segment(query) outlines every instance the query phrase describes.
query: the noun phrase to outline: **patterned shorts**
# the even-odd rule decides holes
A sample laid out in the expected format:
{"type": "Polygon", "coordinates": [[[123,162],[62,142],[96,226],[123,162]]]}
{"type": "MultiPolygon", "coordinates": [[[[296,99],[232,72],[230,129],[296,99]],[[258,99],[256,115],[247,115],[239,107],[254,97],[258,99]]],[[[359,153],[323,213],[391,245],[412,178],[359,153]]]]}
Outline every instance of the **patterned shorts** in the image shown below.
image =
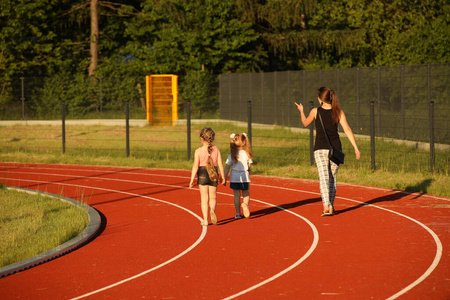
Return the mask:
{"type": "MultiPolygon", "coordinates": [[[[211,180],[207,171],[207,167],[205,166],[200,166],[197,172],[197,184],[200,185],[204,185],[217,186],[218,184],[218,182],[217,181],[213,181],[211,180]]],[[[215,168],[216,170],[217,173],[217,168],[215,168]]]]}

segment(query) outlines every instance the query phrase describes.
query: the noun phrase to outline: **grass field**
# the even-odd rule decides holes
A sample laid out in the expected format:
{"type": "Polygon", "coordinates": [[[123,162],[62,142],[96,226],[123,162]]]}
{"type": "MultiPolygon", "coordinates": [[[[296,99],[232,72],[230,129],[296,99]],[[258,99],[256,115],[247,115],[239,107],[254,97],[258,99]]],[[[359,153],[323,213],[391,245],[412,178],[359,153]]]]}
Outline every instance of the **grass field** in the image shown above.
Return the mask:
{"type": "MultiPolygon", "coordinates": [[[[192,156],[195,149],[200,146],[198,131],[205,126],[211,126],[216,132],[216,142],[225,160],[229,150],[229,133],[246,131],[247,127],[239,127],[237,123],[212,123],[208,124],[194,124],[192,128],[191,159],[187,161],[187,141],[186,126],[162,127],[130,127],[130,157],[125,156],[125,128],[118,126],[88,126],[76,125],[66,126],[66,152],[62,155],[61,126],[25,126],[3,127],[0,134],[0,141],[2,145],[0,152],[0,161],[9,161],[45,163],[83,164],[190,169],[192,164],[192,156]]],[[[434,172],[430,173],[430,155],[428,151],[415,147],[377,139],[375,157],[376,169],[372,171],[370,142],[369,138],[358,138],[358,144],[363,156],[359,161],[354,158],[353,150],[345,135],[341,134],[346,161],[339,171],[338,182],[352,183],[424,193],[450,197],[450,183],[449,176],[450,150],[436,150],[434,172]]],[[[312,179],[318,178],[315,166],[310,165],[309,134],[301,132],[294,132],[288,128],[275,127],[271,128],[252,128],[252,146],[255,164],[252,170],[253,174],[312,179]]]]}
{"type": "Polygon", "coordinates": [[[89,221],[87,212],[82,208],[56,198],[50,197],[40,194],[31,194],[7,189],[0,185],[0,233],[0,267],[2,267],[33,256],[51,249],[65,242],[78,235],[87,225],[89,221]]]}

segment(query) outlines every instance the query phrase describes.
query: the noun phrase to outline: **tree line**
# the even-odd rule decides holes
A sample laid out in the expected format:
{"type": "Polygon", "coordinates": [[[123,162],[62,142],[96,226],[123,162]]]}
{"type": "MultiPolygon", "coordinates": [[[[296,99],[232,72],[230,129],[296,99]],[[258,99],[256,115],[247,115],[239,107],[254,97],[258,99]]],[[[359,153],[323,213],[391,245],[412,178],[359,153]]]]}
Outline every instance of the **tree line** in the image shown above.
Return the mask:
{"type": "Polygon", "coordinates": [[[180,99],[189,99],[198,111],[211,111],[217,108],[218,74],[323,69],[375,66],[388,66],[404,64],[442,63],[449,61],[449,33],[450,6],[446,0],[201,0],[14,0],[0,0],[0,105],[12,100],[10,82],[12,78],[23,77],[133,77],[154,74],[177,74],[180,79],[180,99]]]}

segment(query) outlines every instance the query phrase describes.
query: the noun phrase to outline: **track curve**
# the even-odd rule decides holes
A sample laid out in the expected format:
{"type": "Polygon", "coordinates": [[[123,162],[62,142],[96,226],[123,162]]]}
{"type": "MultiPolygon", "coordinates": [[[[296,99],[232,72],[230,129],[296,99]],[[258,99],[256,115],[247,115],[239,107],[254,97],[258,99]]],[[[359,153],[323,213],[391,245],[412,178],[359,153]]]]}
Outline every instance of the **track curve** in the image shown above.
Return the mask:
{"type": "Polygon", "coordinates": [[[219,186],[217,213],[220,221],[217,225],[203,228],[199,225],[200,217],[199,193],[197,189],[187,189],[190,173],[182,170],[171,170],[68,165],[0,163],[0,179],[2,184],[52,193],[84,201],[104,214],[107,220],[106,230],[91,243],[65,256],[23,272],[0,279],[0,294],[7,298],[58,299],[102,298],[133,299],[141,297],[183,299],[269,299],[281,297],[288,299],[308,298],[312,299],[339,296],[344,299],[372,298],[377,299],[414,299],[419,298],[446,299],[450,296],[449,279],[449,199],[445,198],[370,187],[342,184],[338,186],[337,215],[327,218],[320,217],[321,205],[317,181],[257,176],[252,176],[251,195],[251,218],[235,221],[231,189],[219,186]]]}

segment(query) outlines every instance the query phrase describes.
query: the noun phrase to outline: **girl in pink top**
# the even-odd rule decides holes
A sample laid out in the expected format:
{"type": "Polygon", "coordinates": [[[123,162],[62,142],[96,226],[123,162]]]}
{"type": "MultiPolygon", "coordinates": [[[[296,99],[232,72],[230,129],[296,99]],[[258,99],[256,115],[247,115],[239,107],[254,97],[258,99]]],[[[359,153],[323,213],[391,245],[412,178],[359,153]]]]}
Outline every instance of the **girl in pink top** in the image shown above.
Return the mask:
{"type": "Polygon", "coordinates": [[[197,149],[194,154],[194,161],[191,174],[191,178],[189,188],[193,188],[195,176],[198,175],[197,183],[199,187],[201,198],[201,208],[203,216],[202,226],[208,226],[208,207],[210,214],[212,224],[217,224],[217,217],[215,213],[216,203],[216,198],[217,186],[219,179],[217,168],[218,166],[221,177],[221,184],[225,183],[222,158],[219,150],[217,146],[211,145],[215,137],[215,133],[212,128],[206,127],[200,131],[200,139],[202,146],[197,149]]]}

